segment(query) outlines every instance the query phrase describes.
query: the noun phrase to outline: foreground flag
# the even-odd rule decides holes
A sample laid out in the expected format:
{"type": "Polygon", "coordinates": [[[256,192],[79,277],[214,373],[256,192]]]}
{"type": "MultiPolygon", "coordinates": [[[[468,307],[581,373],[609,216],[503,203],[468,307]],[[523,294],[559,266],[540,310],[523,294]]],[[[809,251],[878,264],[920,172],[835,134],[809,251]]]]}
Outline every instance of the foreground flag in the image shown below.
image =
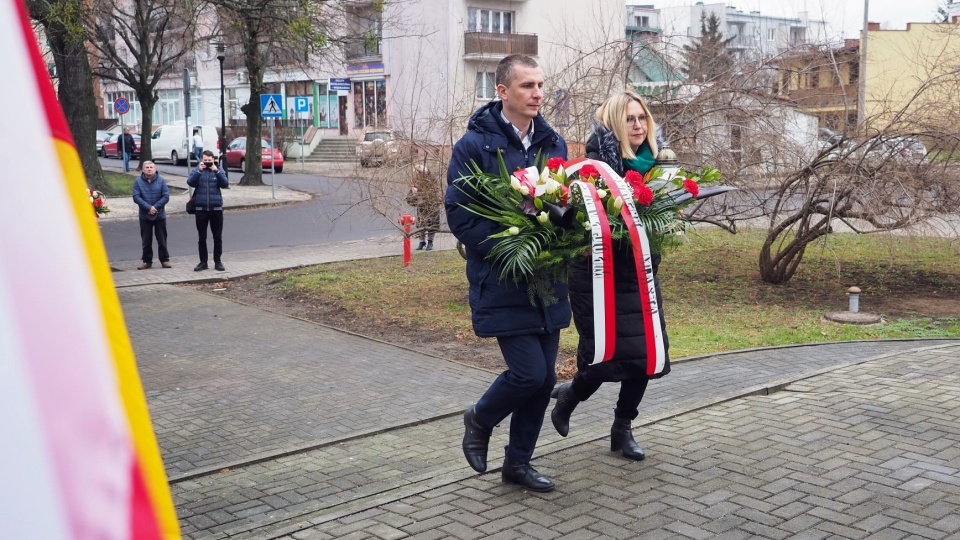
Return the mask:
{"type": "Polygon", "coordinates": [[[35,38],[21,0],[0,1],[0,71],[4,77],[0,92],[5,111],[0,126],[0,143],[6,148],[29,149],[17,159],[7,160],[0,172],[4,194],[0,222],[0,498],[0,539],[92,540],[180,538],[178,526],[127,332],[76,149],[36,46],[35,38]]]}

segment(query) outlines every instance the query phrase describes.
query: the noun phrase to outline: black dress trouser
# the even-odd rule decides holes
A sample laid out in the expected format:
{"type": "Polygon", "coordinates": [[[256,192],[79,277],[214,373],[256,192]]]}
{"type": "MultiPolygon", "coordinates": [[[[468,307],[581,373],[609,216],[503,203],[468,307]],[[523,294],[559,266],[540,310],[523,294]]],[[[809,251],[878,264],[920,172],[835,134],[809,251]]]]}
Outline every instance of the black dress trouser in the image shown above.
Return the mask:
{"type": "Polygon", "coordinates": [[[195,215],[198,234],[198,241],[199,261],[205,265],[208,261],[207,234],[208,223],[212,233],[214,250],[213,257],[215,263],[221,261],[222,249],[223,210],[207,211],[197,210],[195,215]]]}
{"type": "Polygon", "coordinates": [[[158,257],[161,262],[165,262],[169,260],[169,255],[167,247],[167,231],[165,219],[158,219],[154,220],[140,219],[140,231],[142,243],[142,256],[141,260],[145,263],[151,264],[153,259],[152,239],[155,235],[158,245],[158,257]]]}

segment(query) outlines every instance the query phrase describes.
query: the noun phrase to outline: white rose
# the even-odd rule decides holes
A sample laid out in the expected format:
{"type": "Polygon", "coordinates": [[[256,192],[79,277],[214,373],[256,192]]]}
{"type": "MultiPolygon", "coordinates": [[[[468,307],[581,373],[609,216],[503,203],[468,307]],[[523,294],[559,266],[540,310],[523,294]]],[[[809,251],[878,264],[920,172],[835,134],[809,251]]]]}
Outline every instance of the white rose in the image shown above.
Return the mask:
{"type": "Polygon", "coordinates": [[[616,197],[613,203],[614,208],[616,211],[620,211],[622,209],[624,202],[622,197],[618,196],[619,197],[616,197]]]}
{"type": "Polygon", "coordinates": [[[608,194],[606,190],[600,189],[598,189],[597,192],[598,197],[601,199],[606,198],[608,194]]]}
{"type": "Polygon", "coordinates": [[[548,194],[553,194],[559,189],[560,183],[552,179],[548,179],[545,186],[545,192],[548,194]]]}
{"type": "Polygon", "coordinates": [[[592,228],[592,226],[590,222],[589,221],[585,221],[584,223],[583,221],[583,226],[585,229],[586,230],[591,230],[592,228]]]}
{"type": "Polygon", "coordinates": [[[520,231],[518,227],[514,226],[513,226],[508,229],[509,234],[514,236],[518,235],[520,231]]]}
{"type": "Polygon", "coordinates": [[[547,212],[543,211],[542,211],[537,215],[537,219],[540,223],[545,224],[550,221],[549,220],[549,216],[547,212]]]}

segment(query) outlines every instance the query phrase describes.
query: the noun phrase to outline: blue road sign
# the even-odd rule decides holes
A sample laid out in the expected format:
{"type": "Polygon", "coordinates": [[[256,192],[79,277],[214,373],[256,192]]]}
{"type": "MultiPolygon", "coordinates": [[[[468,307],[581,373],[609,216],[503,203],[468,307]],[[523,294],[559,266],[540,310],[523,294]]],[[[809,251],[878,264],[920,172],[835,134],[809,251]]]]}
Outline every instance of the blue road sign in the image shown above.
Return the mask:
{"type": "Polygon", "coordinates": [[[263,94],[260,96],[261,106],[261,116],[264,118],[279,118],[283,117],[284,105],[283,95],[279,94],[263,94]]]}
{"type": "Polygon", "coordinates": [[[309,112],[309,101],[307,97],[294,97],[294,103],[295,107],[294,108],[297,113],[305,112],[309,112]]]}
{"type": "Polygon", "coordinates": [[[120,97],[115,100],[113,105],[115,110],[118,114],[126,114],[130,109],[130,103],[126,98],[120,97]]]}

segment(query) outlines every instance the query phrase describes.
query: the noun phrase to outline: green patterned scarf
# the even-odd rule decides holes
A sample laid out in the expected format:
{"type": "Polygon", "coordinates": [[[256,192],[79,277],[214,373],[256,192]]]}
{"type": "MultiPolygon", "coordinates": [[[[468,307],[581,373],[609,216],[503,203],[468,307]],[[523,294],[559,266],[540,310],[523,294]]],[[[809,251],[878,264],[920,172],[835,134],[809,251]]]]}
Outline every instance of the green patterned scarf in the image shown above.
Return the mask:
{"type": "Polygon", "coordinates": [[[655,164],[655,160],[648,142],[645,140],[637,151],[635,159],[628,159],[624,158],[622,162],[625,170],[633,170],[645,175],[655,164]]]}

